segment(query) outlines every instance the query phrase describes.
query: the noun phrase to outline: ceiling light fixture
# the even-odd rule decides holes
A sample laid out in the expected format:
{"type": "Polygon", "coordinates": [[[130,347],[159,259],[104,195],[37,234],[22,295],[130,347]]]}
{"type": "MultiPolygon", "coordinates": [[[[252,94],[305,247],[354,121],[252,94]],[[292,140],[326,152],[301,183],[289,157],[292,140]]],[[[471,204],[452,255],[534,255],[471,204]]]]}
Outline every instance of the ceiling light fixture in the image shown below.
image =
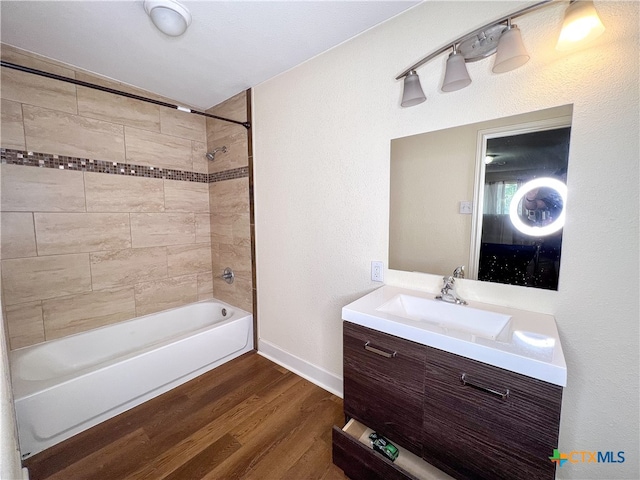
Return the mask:
{"type": "MultiPolygon", "coordinates": [[[[548,5],[558,3],[559,0],[545,0],[511,13],[460,37],[442,47],[423,58],[396,77],[396,80],[404,79],[404,91],[401,105],[406,108],[426,101],[416,69],[452,48],[454,48],[446,63],[446,68],[442,91],[449,92],[464,88],[471,83],[465,64],[483,59],[496,53],[496,57],[492,72],[497,73],[504,73],[515,69],[527,63],[530,57],[523,43],[520,28],[510,23],[516,18],[548,5]]],[[[603,33],[604,27],[598,16],[592,0],[572,0],[566,11],[562,30],[556,49],[561,50],[569,49],[579,41],[590,41],[603,33]]]]}
{"type": "Polygon", "coordinates": [[[155,26],[163,33],[170,36],[178,36],[182,35],[190,24],[192,18],[190,12],[181,4],[174,0],[145,0],[144,5],[145,11],[150,17],[155,26]]]}

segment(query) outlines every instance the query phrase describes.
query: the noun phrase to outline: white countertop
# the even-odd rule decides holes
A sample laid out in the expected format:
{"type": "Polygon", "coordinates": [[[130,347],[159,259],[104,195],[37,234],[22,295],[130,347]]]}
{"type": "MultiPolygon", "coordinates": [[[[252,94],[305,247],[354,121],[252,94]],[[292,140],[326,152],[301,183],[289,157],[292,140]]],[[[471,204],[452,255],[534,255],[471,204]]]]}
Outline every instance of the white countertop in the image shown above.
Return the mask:
{"type": "MultiPolygon", "coordinates": [[[[421,321],[403,318],[377,309],[400,293],[434,300],[435,295],[430,293],[385,285],[342,308],[342,318],[347,321],[421,344],[445,351],[564,387],[567,380],[567,369],[554,317],[550,315],[469,301],[469,307],[512,316],[511,320],[494,340],[458,330],[447,328],[421,321]]],[[[455,306],[460,309],[466,306],[455,306]]]]}

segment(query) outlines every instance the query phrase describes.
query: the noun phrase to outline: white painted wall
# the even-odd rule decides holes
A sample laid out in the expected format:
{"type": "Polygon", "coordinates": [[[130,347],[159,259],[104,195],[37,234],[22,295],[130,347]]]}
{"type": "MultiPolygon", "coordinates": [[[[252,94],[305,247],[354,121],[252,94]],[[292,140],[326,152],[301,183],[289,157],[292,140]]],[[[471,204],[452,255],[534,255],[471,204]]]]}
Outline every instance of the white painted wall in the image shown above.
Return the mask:
{"type": "MultiPolygon", "coordinates": [[[[555,314],[570,374],[564,396],[560,438],[560,451],[585,450],[626,451],[623,464],[568,464],[559,469],[558,478],[640,478],[638,454],[639,370],[639,198],[639,99],[638,86],[639,4],[635,2],[596,2],[608,31],[590,47],[563,54],[554,49],[566,1],[518,19],[532,61],[515,71],[499,75],[491,73],[492,59],[468,65],[473,84],[463,90],[446,94],[439,91],[446,54],[418,69],[428,101],[408,110],[400,108],[401,83],[393,78],[421,57],[463,33],[523,6],[520,2],[428,2],[261,85],[254,89],[254,146],[259,338],[261,349],[282,360],[295,359],[310,378],[319,372],[333,379],[332,389],[338,390],[342,372],[341,307],[380,285],[370,281],[370,260],[387,260],[388,236],[390,139],[565,104],[574,104],[568,183],[569,192],[559,292],[468,281],[461,283],[459,293],[467,298],[555,314]]],[[[439,276],[386,271],[385,282],[434,291],[441,285],[439,276]]]]}

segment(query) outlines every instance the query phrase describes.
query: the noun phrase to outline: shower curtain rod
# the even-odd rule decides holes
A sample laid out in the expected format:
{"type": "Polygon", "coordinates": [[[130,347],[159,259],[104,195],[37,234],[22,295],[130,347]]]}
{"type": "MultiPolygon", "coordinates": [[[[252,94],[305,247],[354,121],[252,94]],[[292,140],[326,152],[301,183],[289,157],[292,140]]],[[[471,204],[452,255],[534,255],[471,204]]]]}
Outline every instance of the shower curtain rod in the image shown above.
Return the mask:
{"type": "Polygon", "coordinates": [[[199,115],[244,126],[247,130],[251,128],[251,124],[247,122],[238,121],[198,111],[185,107],[125,92],[82,81],[19,65],[3,61],[0,61],[1,66],[65,82],[98,90],[105,92],[162,106],[193,114],[199,115]]]}

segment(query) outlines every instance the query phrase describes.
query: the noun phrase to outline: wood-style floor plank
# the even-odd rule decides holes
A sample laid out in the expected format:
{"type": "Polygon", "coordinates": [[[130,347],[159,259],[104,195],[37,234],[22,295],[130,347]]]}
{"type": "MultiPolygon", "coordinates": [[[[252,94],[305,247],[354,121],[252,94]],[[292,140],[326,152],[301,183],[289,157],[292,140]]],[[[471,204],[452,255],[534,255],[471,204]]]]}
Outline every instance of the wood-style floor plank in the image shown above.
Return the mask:
{"type": "Polygon", "coordinates": [[[177,388],[29,458],[25,463],[32,480],[112,480],[125,479],[129,480],[282,479],[346,480],[345,475],[331,462],[331,426],[344,422],[342,400],[253,352],[229,362],[177,388]]]}

